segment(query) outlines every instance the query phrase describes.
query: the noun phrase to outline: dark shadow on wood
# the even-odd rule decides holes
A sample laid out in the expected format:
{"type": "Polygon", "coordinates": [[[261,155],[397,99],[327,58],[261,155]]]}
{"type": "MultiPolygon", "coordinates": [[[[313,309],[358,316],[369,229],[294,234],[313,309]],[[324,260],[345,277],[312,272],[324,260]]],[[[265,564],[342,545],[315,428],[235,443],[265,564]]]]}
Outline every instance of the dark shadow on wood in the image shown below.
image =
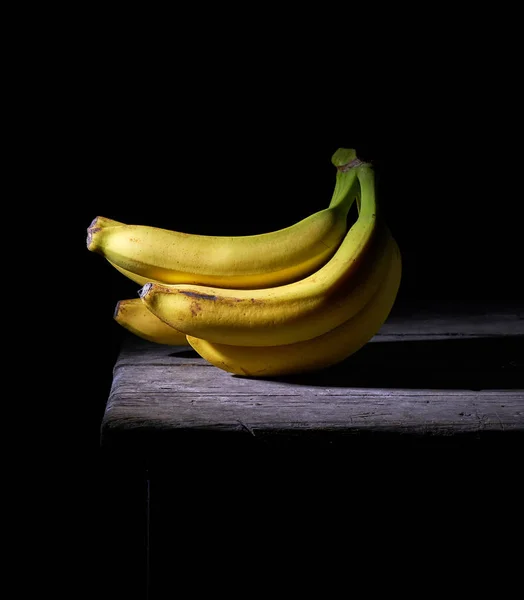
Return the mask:
{"type": "Polygon", "coordinates": [[[168,356],[173,357],[182,358],[186,358],[193,359],[191,358],[199,359],[201,358],[195,350],[191,349],[179,349],[181,350],[176,350],[168,354],[168,356]]]}
{"type": "Polygon", "coordinates": [[[493,389],[524,389],[524,335],[512,336],[459,339],[453,338],[430,340],[374,341],[341,363],[321,371],[298,375],[265,379],[298,385],[333,387],[392,388],[421,389],[465,389],[470,390],[493,389]]]}

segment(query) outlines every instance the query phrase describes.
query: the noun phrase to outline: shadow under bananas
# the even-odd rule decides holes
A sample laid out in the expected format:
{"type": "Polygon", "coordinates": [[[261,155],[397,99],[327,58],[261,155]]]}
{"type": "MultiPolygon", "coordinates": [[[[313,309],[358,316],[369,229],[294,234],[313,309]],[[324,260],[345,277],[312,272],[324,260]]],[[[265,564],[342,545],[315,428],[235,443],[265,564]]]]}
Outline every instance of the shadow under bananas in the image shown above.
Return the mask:
{"type": "MultiPolygon", "coordinates": [[[[524,388],[524,335],[426,339],[382,339],[378,336],[340,364],[323,370],[299,375],[261,378],[256,379],[277,382],[281,385],[383,389],[487,390],[492,389],[507,390],[524,388]]],[[[370,430],[340,431],[327,428],[302,436],[294,429],[256,435],[245,431],[225,431],[221,429],[180,430],[158,429],[139,428],[133,435],[147,438],[146,446],[162,464],[163,457],[172,457],[169,443],[184,444],[196,452],[204,443],[213,445],[213,454],[224,458],[224,464],[233,464],[233,457],[237,457],[239,440],[244,449],[252,451],[254,457],[261,450],[265,460],[267,449],[274,448],[279,451],[275,460],[280,463],[283,450],[287,449],[292,460],[298,459],[295,448],[301,452],[310,447],[313,451],[313,458],[325,466],[321,459],[325,454],[317,454],[320,448],[325,448],[330,457],[348,444],[371,450],[385,448],[391,453],[393,447],[410,449],[414,446],[439,451],[448,448],[452,450],[471,448],[478,449],[480,444],[490,451],[490,461],[503,453],[505,464],[511,464],[511,451],[522,443],[522,429],[515,431],[479,431],[463,432],[458,435],[436,435],[375,429],[370,430]],[[500,451],[496,456],[493,442],[497,442],[500,451]]],[[[202,358],[190,348],[177,348],[168,355],[202,362],[202,358]]],[[[240,375],[230,376],[239,379],[251,379],[240,375]]],[[[143,448],[145,444],[139,444],[135,447],[143,448]]],[[[126,445],[126,457],[129,451],[126,445]]]]}
{"type": "MultiPolygon", "coordinates": [[[[513,336],[439,339],[435,340],[374,340],[339,364],[320,371],[297,375],[260,378],[270,381],[286,382],[295,385],[342,387],[428,389],[465,389],[469,390],[494,389],[518,389],[524,387],[524,335],[513,336]]],[[[180,350],[175,356],[187,358],[200,358],[194,350],[180,350]]],[[[247,378],[239,375],[231,375],[237,378],[247,378]]]]}
{"type": "Polygon", "coordinates": [[[464,389],[477,391],[483,389],[518,389],[524,387],[524,335],[513,336],[439,339],[435,340],[399,340],[389,341],[373,340],[343,362],[323,370],[306,374],[271,378],[273,380],[298,385],[340,387],[429,389],[464,389]]]}

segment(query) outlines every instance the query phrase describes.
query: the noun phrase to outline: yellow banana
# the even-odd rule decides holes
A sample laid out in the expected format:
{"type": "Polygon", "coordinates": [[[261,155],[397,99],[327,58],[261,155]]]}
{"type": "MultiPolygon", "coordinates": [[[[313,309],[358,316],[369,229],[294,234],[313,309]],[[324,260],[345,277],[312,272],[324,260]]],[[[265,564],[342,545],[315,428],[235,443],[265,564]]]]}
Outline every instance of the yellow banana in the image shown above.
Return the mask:
{"type": "Polygon", "coordinates": [[[124,223],[117,221],[113,219],[101,216],[99,216],[91,223],[90,228],[94,226],[96,220],[96,227],[101,228],[109,227],[122,226],[124,225],[124,223]]]}
{"type": "Polygon", "coordinates": [[[215,343],[190,336],[187,337],[189,343],[200,356],[216,367],[234,374],[251,377],[268,377],[295,374],[319,370],[340,363],[363,347],[379,330],[387,319],[396,299],[401,280],[402,266],[401,255],[397,244],[393,241],[390,256],[390,262],[386,276],[376,293],[361,311],[337,327],[318,337],[305,341],[287,345],[268,347],[255,347],[237,346],[215,343]]]}
{"type": "Polygon", "coordinates": [[[374,172],[370,165],[362,164],[355,168],[360,188],[359,211],[357,220],[350,228],[334,256],[316,272],[296,282],[272,288],[248,290],[228,289],[206,286],[146,284],[139,292],[141,299],[153,313],[172,327],[189,335],[213,342],[244,346],[275,346],[312,339],[341,324],[362,309],[378,288],[387,269],[390,239],[386,225],[377,216],[374,172]]]}
{"type": "Polygon", "coordinates": [[[118,300],[114,313],[114,318],[116,322],[133,334],[145,340],[160,344],[171,345],[180,345],[187,346],[188,342],[186,336],[171,327],[160,320],[150,312],[138,298],[118,300]]]}
{"type": "Polygon", "coordinates": [[[114,268],[122,274],[129,279],[142,286],[143,286],[149,282],[156,283],[162,283],[161,281],[151,278],[147,278],[143,276],[131,272],[110,261],[108,261],[114,268]]]}
{"type": "Polygon", "coordinates": [[[361,164],[354,150],[341,148],[332,155],[332,162],[337,168],[335,186],[329,206],[285,228],[262,234],[242,236],[215,236],[190,234],[151,226],[122,224],[105,217],[96,217],[87,229],[87,248],[103,256],[126,276],[137,282],[143,279],[171,284],[192,284],[241,289],[266,288],[296,281],[312,273],[326,263],[338,248],[348,229],[347,217],[354,198],[355,166],[361,164]]]}
{"type": "MultiPolygon", "coordinates": [[[[90,225],[88,229],[88,235],[94,236],[98,235],[98,229],[113,227],[124,226],[124,223],[102,216],[98,216],[90,225]]],[[[127,270],[108,260],[109,263],[119,272],[129,279],[142,286],[149,282],[163,283],[161,281],[148,277],[144,277],[127,270]]],[[[126,299],[126,303],[130,301],[126,299]]]]}

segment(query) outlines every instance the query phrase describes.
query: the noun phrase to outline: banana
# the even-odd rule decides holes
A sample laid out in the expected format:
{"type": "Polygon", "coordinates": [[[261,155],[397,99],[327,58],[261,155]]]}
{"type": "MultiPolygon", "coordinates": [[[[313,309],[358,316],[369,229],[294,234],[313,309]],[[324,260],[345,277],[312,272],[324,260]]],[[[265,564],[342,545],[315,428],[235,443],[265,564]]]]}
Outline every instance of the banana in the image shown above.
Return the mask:
{"type": "Polygon", "coordinates": [[[187,336],[188,342],[199,355],[213,365],[227,372],[248,377],[268,377],[290,375],[320,370],[340,363],[363,347],[380,329],[388,317],[394,305],[401,282],[402,266],[401,255],[397,243],[393,241],[390,254],[390,262],[386,276],[376,293],[361,311],[337,327],[318,337],[305,341],[287,345],[268,347],[256,347],[236,346],[211,342],[191,336],[187,336]]]}
{"type": "Polygon", "coordinates": [[[347,218],[354,199],[355,167],[361,163],[353,149],[339,148],[333,155],[331,161],[337,168],[335,186],[329,206],[312,214],[288,227],[262,234],[242,236],[216,236],[189,234],[151,226],[120,224],[105,217],[96,217],[88,227],[86,243],[88,250],[102,255],[125,275],[138,283],[142,279],[170,284],[192,284],[241,289],[266,288],[296,281],[312,273],[323,265],[334,255],[348,229],[347,218]]]}
{"type": "Polygon", "coordinates": [[[100,228],[109,227],[122,226],[125,224],[123,223],[107,217],[99,216],[91,223],[89,227],[96,227],[100,228]],[[94,224],[96,220],[96,225],[94,224]]]}
{"type": "Polygon", "coordinates": [[[161,284],[162,282],[158,280],[152,278],[148,278],[129,271],[110,261],[108,261],[114,268],[126,277],[141,286],[145,286],[148,282],[157,283],[161,284]]]}
{"type": "Polygon", "coordinates": [[[314,338],[336,327],[357,313],[365,306],[379,286],[387,270],[391,239],[386,225],[377,215],[374,171],[370,165],[362,164],[355,169],[360,187],[359,212],[356,222],[351,226],[334,256],[316,272],[296,282],[271,288],[250,290],[228,289],[206,286],[147,284],[140,289],[139,296],[148,308],[162,320],[183,333],[212,342],[244,346],[272,346],[289,344],[314,338]]]}
{"type": "Polygon", "coordinates": [[[187,346],[188,342],[186,336],[171,327],[160,320],[149,311],[140,300],[140,298],[118,300],[113,316],[116,322],[135,335],[141,338],[158,344],[187,346]]]}

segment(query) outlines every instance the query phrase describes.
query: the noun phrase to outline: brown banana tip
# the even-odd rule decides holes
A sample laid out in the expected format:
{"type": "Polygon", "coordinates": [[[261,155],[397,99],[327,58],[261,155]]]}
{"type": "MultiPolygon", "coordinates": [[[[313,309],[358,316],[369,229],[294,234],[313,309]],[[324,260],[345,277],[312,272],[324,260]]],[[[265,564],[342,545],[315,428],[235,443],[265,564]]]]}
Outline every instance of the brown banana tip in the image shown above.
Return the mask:
{"type": "Polygon", "coordinates": [[[92,246],[93,242],[93,238],[94,234],[95,234],[102,229],[98,224],[98,221],[99,217],[96,217],[91,223],[88,228],[87,231],[86,245],[89,250],[93,250],[92,246]]]}
{"type": "Polygon", "coordinates": [[[149,282],[150,283],[146,283],[143,287],[138,290],[138,294],[140,298],[144,298],[149,292],[151,289],[153,284],[149,282]]]}
{"type": "Polygon", "coordinates": [[[117,301],[116,305],[114,310],[113,317],[115,320],[118,320],[119,313],[121,308],[121,301],[117,301]]]}

